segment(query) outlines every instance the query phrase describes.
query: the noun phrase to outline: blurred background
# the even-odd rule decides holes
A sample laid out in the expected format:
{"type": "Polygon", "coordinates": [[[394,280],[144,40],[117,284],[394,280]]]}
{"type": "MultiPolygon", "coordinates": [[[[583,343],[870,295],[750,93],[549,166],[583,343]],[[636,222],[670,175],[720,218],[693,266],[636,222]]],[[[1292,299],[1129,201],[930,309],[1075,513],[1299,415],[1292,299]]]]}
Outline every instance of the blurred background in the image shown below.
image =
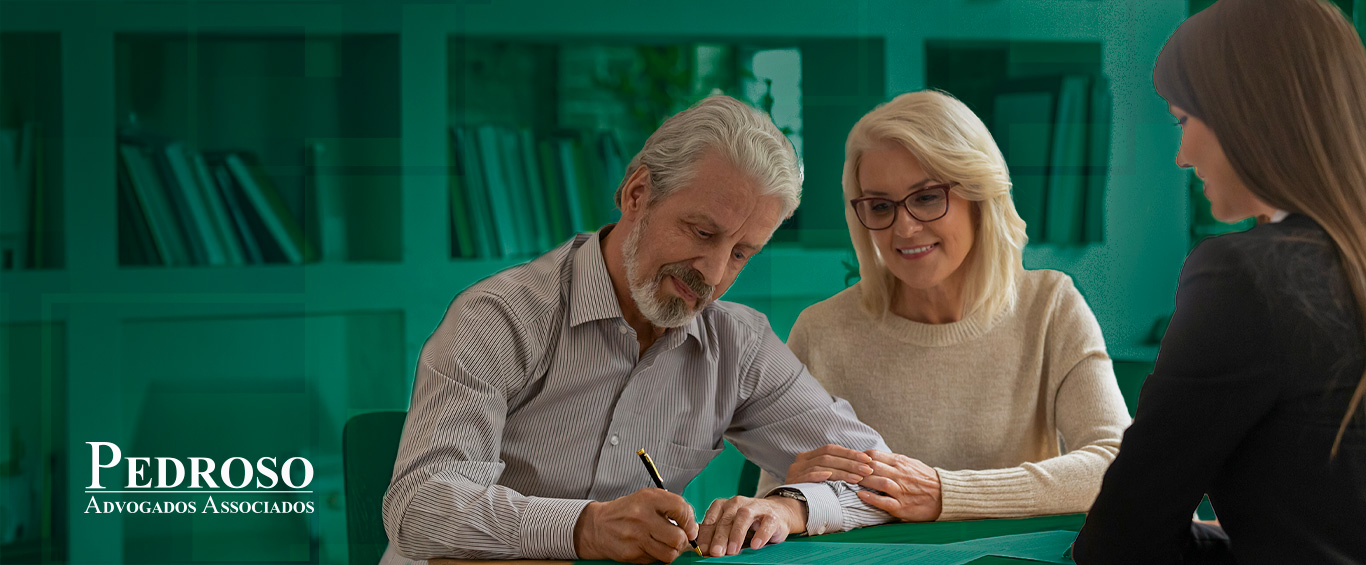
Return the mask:
{"type": "MultiPolygon", "coordinates": [[[[847,287],[858,277],[844,219],[840,183],[845,135],[861,114],[898,93],[936,87],[963,99],[990,127],[1011,166],[1017,206],[1030,225],[1025,267],[1058,269],[1071,275],[1097,315],[1131,411],[1172,309],[1177,275],[1186,252],[1204,236],[1249,227],[1213,221],[1196,179],[1173,164],[1180,134],[1151,85],[1152,63],[1170,33],[1208,0],[1063,0],[580,2],[490,0],[457,2],[0,1],[0,509],[0,560],[5,563],[348,562],[348,534],[341,437],[347,419],[368,412],[406,409],[418,352],[456,294],[470,284],[615,219],[611,197],[625,165],[663,119],[711,93],[729,93],[768,113],[791,140],[803,162],[805,201],[725,297],[763,311],[784,338],[800,310],[847,287]],[[314,515],[88,515],[89,441],[116,442],[128,456],[307,457],[316,467],[313,489],[314,515]]],[[[733,495],[743,458],[730,448],[684,494],[702,510],[712,497],[733,495]]],[[[1356,0],[1335,1],[1351,19],[1361,8],[1356,0]]]]}

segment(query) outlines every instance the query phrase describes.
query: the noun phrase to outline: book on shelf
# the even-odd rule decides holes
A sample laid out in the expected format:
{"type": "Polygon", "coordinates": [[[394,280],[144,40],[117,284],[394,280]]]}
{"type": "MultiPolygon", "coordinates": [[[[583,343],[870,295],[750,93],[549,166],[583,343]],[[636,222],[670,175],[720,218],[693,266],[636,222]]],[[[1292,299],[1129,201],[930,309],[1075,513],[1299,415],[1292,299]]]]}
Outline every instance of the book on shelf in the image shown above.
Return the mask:
{"type": "MultiPolygon", "coordinates": [[[[156,252],[143,254],[149,257],[159,257],[165,266],[192,265],[191,256],[181,222],[181,217],[176,212],[166,193],[160,173],[143,145],[139,143],[120,141],[119,146],[120,164],[127,173],[119,178],[127,179],[130,191],[134,196],[136,207],[143,213],[139,216],[145,220],[156,252]]],[[[119,221],[134,221],[133,217],[125,217],[119,221]]]]}
{"type": "Polygon", "coordinates": [[[329,262],[346,261],[349,255],[349,250],[345,194],[342,189],[338,169],[343,163],[345,158],[341,140],[319,140],[311,140],[305,147],[304,208],[304,225],[306,229],[306,240],[317,242],[321,260],[329,262]]]}
{"type": "Polygon", "coordinates": [[[1008,79],[999,83],[993,103],[992,133],[1006,160],[1013,185],[1012,197],[1018,213],[1026,222],[1026,232],[1030,242],[1072,245],[1101,241],[1103,237],[1105,185],[1107,180],[1109,155],[1110,96],[1108,82],[1102,77],[1083,74],[1008,79]]]}
{"type": "Polygon", "coordinates": [[[30,252],[27,265],[32,268],[46,268],[51,266],[46,255],[48,228],[45,224],[47,217],[46,207],[48,198],[46,177],[44,141],[39,124],[35,122],[24,123],[22,138],[26,144],[26,151],[21,151],[21,161],[19,166],[21,182],[26,182],[31,191],[31,218],[29,234],[30,252]],[[25,166],[31,167],[31,174],[23,175],[25,166]]]}
{"type": "Polygon", "coordinates": [[[1045,231],[1045,241],[1051,243],[1078,244],[1083,242],[1084,207],[1086,194],[1087,126],[1087,113],[1091,97],[1089,77],[1082,75],[1068,75],[1061,78],[1058,92],[1048,173],[1047,203],[1045,231]]]}
{"type": "Polygon", "coordinates": [[[516,220],[521,215],[514,212],[514,201],[511,195],[510,182],[504,173],[500,136],[496,126],[485,125],[477,128],[476,133],[477,143],[481,166],[485,178],[484,191],[490,203],[492,221],[500,247],[499,257],[522,257],[524,232],[522,225],[516,220]]]}
{"type": "Polygon", "coordinates": [[[29,215],[24,212],[28,209],[27,200],[28,196],[21,183],[18,170],[20,137],[18,130],[0,130],[0,252],[3,256],[0,260],[0,267],[7,270],[20,268],[26,263],[27,253],[24,241],[29,230],[29,215]]]}
{"type": "Polygon", "coordinates": [[[591,158],[591,147],[582,136],[574,135],[563,141],[566,145],[563,153],[566,179],[571,179],[573,183],[573,190],[566,193],[574,200],[577,213],[576,232],[591,231],[604,223],[603,218],[607,216],[599,211],[601,201],[611,201],[614,190],[603,187],[602,172],[604,167],[591,158]],[[603,196],[602,192],[609,192],[608,196],[603,196]]]}
{"type": "Polygon", "coordinates": [[[18,156],[16,164],[18,187],[22,207],[17,210],[24,232],[19,242],[20,260],[15,263],[18,267],[31,267],[31,237],[33,233],[33,211],[35,183],[34,183],[37,172],[37,142],[39,138],[36,122],[26,122],[19,130],[18,156]]]}
{"type": "Polygon", "coordinates": [[[305,238],[299,222],[293,217],[278,190],[254,155],[248,152],[233,152],[227,154],[223,161],[232,175],[234,181],[255,211],[290,263],[298,264],[315,261],[317,256],[312,244],[305,238]]]}
{"type": "Polygon", "coordinates": [[[248,208],[239,196],[239,192],[226,166],[221,159],[206,155],[202,155],[211,176],[218,194],[223,201],[234,228],[234,233],[238,236],[246,262],[250,264],[258,264],[267,262],[266,257],[267,253],[255,234],[264,232],[255,216],[248,213],[248,208]]]}
{"type": "Polygon", "coordinates": [[[32,230],[32,247],[31,265],[35,268],[47,268],[53,266],[46,253],[48,245],[49,229],[46,223],[48,216],[47,208],[48,194],[48,187],[46,175],[47,170],[45,162],[44,137],[35,133],[33,140],[33,192],[34,196],[32,230]]]}
{"type": "Polygon", "coordinates": [[[536,152],[542,175],[542,186],[545,192],[546,205],[551,233],[555,241],[563,241],[573,235],[572,223],[562,179],[562,170],[559,164],[556,147],[550,139],[541,139],[536,144],[536,152]]]}
{"type": "Polygon", "coordinates": [[[316,260],[316,248],[303,232],[299,220],[290,213],[279,192],[253,154],[239,151],[195,152],[182,141],[166,138],[133,128],[123,128],[118,135],[118,168],[119,252],[121,265],[237,265],[278,262],[301,263],[316,260]]]}
{"type": "Polygon", "coordinates": [[[1104,242],[1104,235],[1106,186],[1109,178],[1109,170],[1112,112],[1112,99],[1108,81],[1103,77],[1093,77],[1087,132],[1087,173],[1084,220],[1083,224],[1084,238],[1087,242],[1104,242]]]}
{"type": "Polygon", "coordinates": [[[1048,172],[1051,156],[1054,114],[1057,96],[1056,81],[1010,81],[995,97],[993,107],[993,130],[998,144],[1007,163],[1012,183],[1012,197],[1017,211],[1026,224],[1026,233],[1031,243],[1043,243],[1045,235],[1048,172]]]}
{"type": "Polygon", "coordinates": [[[448,146],[449,153],[448,180],[448,216],[451,228],[451,257],[472,258],[480,256],[480,252],[476,248],[475,231],[468,201],[469,179],[465,169],[459,139],[456,132],[457,128],[451,127],[448,146]]]}
{"type": "Polygon", "coordinates": [[[487,124],[450,127],[450,205],[452,252],[455,257],[531,257],[556,246],[577,232],[596,230],[615,207],[612,197],[624,171],[620,142],[612,131],[588,132],[564,130],[538,137],[530,128],[487,124]]]}
{"type": "Polygon", "coordinates": [[[268,224],[271,212],[267,205],[267,211],[263,213],[250,197],[240,174],[234,171],[229,162],[237,153],[229,151],[205,152],[205,158],[220,184],[225,195],[225,202],[230,198],[247,226],[242,233],[251,235],[255,242],[262,263],[288,263],[292,262],[284,246],[272,232],[268,224]]]}
{"type": "Polygon", "coordinates": [[[172,213],[179,222],[182,232],[184,246],[188,254],[186,264],[197,265],[209,264],[204,234],[202,232],[203,227],[191,213],[187,193],[187,186],[181,184],[177,178],[165,153],[165,146],[170,142],[143,137],[134,141],[145,144],[143,148],[150,164],[158,178],[165,198],[172,213]]]}
{"type": "Polygon", "coordinates": [[[242,265],[249,263],[242,239],[236,231],[234,221],[231,217],[224,199],[201,153],[188,154],[200,194],[208,209],[213,232],[227,255],[227,264],[242,265]]]}
{"type": "MultiPolygon", "coordinates": [[[[502,256],[502,249],[494,225],[494,219],[478,146],[473,131],[466,127],[456,126],[451,128],[452,161],[454,166],[452,173],[458,182],[452,190],[452,198],[457,199],[457,188],[464,198],[462,214],[456,222],[469,234],[471,255],[463,255],[467,257],[494,258],[502,256]]],[[[456,204],[452,203],[452,211],[456,212],[456,204]]]]}
{"type": "Polygon", "coordinates": [[[495,127],[498,143],[498,158],[495,163],[502,165],[502,175],[506,185],[506,192],[512,218],[516,226],[520,244],[519,256],[534,256],[540,253],[540,233],[530,189],[527,182],[526,168],[520,151],[520,141],[515,131],[509,128],[495,127]]]}
{"type": "Polygon", "coordinates": [[[568,213],[571,230],[577,233],[591,229],[593,220],[589,215],[583,197],[583,193],[585,181],[582,171],[582,153],[578,145],[578,140],[571,138],[562,138],[553,140],[557,151],[561,184],[564,190],[566,201],[566,209],[568,213]]]}
{"type": "Polygon", "coordinates": [[[603,165],[604,179],[601,193],[606,197],[601,199],[602,203],[600,209],[604,211],[604,219],[610,222],[616,222],[619,218],[619,212],[616,208],[615,197],[615,192],[623,180],[626,166],[623,156],[621,145],[615,133],[609,130],[602,130],[598,136],[598,146],[603,165]]]}
{"type": "Polygon", "coordinates": [[[165,261],[149,227],[149,222],[143,204],[134,189],[128,166],[124,166],[121,155],[117,171],[118,213],[118,242],[119,264],[124,265],[163,265],[165,261]]]}
{"type": "Polygon", "coordinates": [[[42,254],[42,206],[44,198],[41,163],[42,159],[41,138],[37,122],[26,122],[19,129],[0,129],[0,269],[8,270],[46,266],[42,254]]]}
{"type": "Polygon", "coordinates": [[[200,260],[196,263],[217,266],[229,263],[226,245],[218,231],[215,218],[211,218],[209,205],[206,201],[197,176],[192,172],[189,158],[181,142],[176,141],[168,143],[161,147],[161,156],[169,172],[167,177],[175,187],[168,189],[170,193],[178,195],[183,217],[186,221],[187,235],[196,243],[200,260]]]}
{"type": "Polygon", "coordinates": [[[576,149],[580,178],[581,197],[584,203],[589,229],[606,222],[610,214],[612,200],[615,187],[606,187],[606,170],[596,135],[590,132],[578,132],[576,136],[576,149]]]}
{"type": "Polygon", "coordinates": [[[536,229],[536,253],[542,253],[557,245],[562,239],[562,235],[553,230],[549,205],[549,197],[543,179],[540,160],[535,145],[534,135],[529,128],[523,127],[516,130],[518,145],[515,151],[524,173],[526,193],[526,207],[533,216],[533,224],[536,229]]]}

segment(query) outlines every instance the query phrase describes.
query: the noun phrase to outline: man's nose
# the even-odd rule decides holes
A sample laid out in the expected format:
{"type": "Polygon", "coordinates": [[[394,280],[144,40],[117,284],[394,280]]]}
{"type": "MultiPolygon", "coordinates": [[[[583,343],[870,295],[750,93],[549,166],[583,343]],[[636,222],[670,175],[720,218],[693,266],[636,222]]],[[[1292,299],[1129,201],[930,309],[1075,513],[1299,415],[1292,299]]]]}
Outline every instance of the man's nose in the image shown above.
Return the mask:
{"type": "Polygon", "coordinates": [[[694,261],[693,266],[703,277],[705,283],[714,287],[719,286],[725,275],[729,256],[729,252],[725,250],[713,250],[699,257],[694,261]]]}

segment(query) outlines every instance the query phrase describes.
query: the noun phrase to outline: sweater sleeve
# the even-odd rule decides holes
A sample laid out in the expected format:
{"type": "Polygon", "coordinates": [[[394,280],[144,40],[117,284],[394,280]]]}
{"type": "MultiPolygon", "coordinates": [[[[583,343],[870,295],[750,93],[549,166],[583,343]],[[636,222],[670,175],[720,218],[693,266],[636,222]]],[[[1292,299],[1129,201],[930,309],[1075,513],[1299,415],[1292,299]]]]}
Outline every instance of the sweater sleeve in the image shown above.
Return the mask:
{"type": "Polygon", "coordinates": [[[1095,499],[1104,473],[1117,454],[1123,432],[1130,422],[1125,404],[1118,387],[1099,326],[1091,310],[1069,279],[1057,288],[1052,309],[1045,326],[1043,376],[1052,392],[1048,407],[1055,425],[1069,451],[1062,455],[1037,462],[1027,462],[1015,467],[979,470],[939,470],[943,507],[940,520],[955,520],[1012,517],[1079,512],[1087,510],[1095,499]]]}

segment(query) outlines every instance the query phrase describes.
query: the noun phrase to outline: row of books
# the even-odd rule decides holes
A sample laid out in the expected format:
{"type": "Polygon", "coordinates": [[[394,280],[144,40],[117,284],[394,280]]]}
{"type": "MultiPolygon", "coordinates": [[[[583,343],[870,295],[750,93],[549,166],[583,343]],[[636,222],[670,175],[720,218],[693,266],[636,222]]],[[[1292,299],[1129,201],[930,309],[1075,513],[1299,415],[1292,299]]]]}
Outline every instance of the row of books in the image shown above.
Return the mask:
{"type": "Polygon", "coordinates": [[[124,131],[118,138],[119,248],[121,265],[238,265],[268,263],[302,263],[317,260],[318,253],[301,228],[301,222],[290,211],[278,190],[253,153],[242,151],[195,152],[178,140],[124,131]]]}
{"type": "Polygon", "coordinates": [[[992,129],[1009,167],[1013,184],[1012,194],[1017,210],[1026,223],[1030,243],[1085,244],[1103,240],[1105,186],[1108,176],[1111,100],[1107,81],[1103,77],[1083,75],[1009,79],[1000,86],[994,100],[992,129]]]}
{"type": "Polygon", "coordinates": [[[528,257],[544,252],[580,232],[591,231],[615,219],[614,193],[622,178],[626,164],[619,141],[612,132],[564,132],[539,138],[528,128],[482,125],[452,127],[450,133],[451,174],[450,189],[452,255],[464,258],[528,257]]]}
{"type": "Polygon", "coordinates": [[[43,153],[41,129],[36,122],[27,122],[17,129],[0,129],[0,270],[50,267],[43,253],[46,230],[44,229],[45,185],[43,174],[43,153]]]}

